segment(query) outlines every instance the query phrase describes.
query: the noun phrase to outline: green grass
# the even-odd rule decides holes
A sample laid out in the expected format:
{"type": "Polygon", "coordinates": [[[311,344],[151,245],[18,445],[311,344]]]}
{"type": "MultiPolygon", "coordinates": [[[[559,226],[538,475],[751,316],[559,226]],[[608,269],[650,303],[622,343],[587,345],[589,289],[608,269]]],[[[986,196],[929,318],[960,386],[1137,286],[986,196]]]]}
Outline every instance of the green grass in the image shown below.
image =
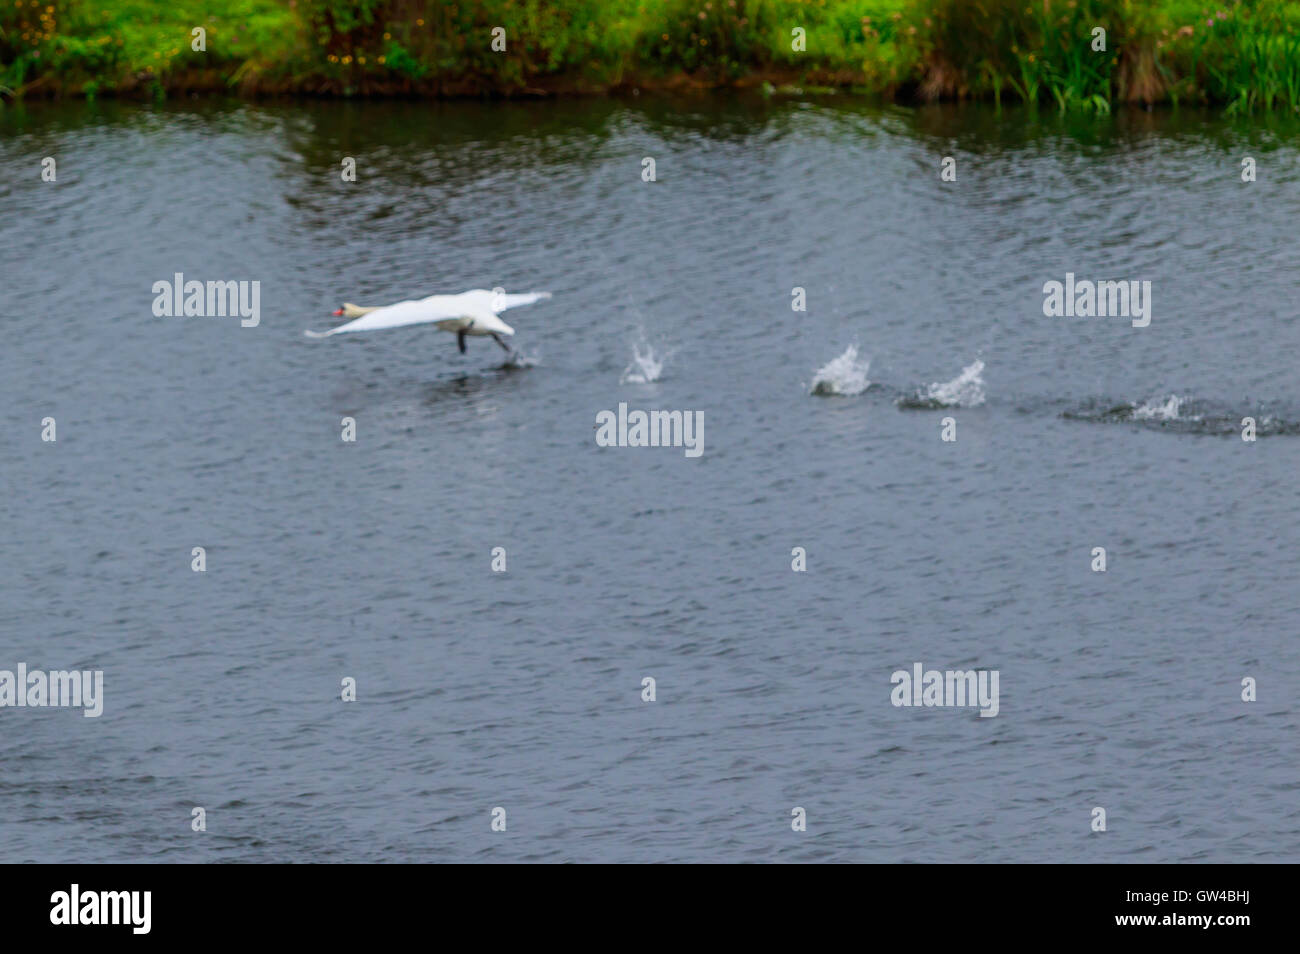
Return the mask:
{"type": "Polygon", "coordinates": [[[0,0],[0,83],[15,89],[49,80],[64,91],[93,94],[140,87],[161,87],[171,74],[213,73],[222,82],[249,65],[282,63],[301,43],[287,5],[277,0],[224,0],[219,14],[209,13],[214,5],[181,0],[175,4],[150,0],[112,0],[105,2],[69,0],[0,0]],[[207,53],[191,50],[191,31],[198,26],[206,31],[207,53]]]}
{"type": "Polygon", "coordinates": [[[131,94],[223,89],[256,92],[429,95],[596,91],[624,85],[771,84],[775,86],[839,87],[901,97],[1010,99],[1070,111],[1106,111],[1121,102],[1220,103],[1235,111],[1300,109],[1300,0],[1234,0],[1214,4],[1191,0],[573,0],[222,0],[0,0],[0,96],[55,94],[131,94]],[[207,51],[191,50],[191,30],[205,28],[207,51]],[[506,52],[491,49],[494,27],[505,28],[506,52]],[[1106,50],[1092,48],[1095,27],[1106,29],[1106,50]],[[803,31],[804,50],[794,49],[795,28],[803,31]]]}
{"type": "MultiPolygon", "coordinates": [[[[1300,5],[1273,1],[1210,8],[1209,16],[1203,8],[1200,17],[1161,34],[1162,58],[1170,97],[1227,103],[1232,111],[1284,108],[1292,111],[1300,109],[1300,5]]],[[[1193,5],[1185,4],[1184,19],[1191,17],[1193,5]]]]}

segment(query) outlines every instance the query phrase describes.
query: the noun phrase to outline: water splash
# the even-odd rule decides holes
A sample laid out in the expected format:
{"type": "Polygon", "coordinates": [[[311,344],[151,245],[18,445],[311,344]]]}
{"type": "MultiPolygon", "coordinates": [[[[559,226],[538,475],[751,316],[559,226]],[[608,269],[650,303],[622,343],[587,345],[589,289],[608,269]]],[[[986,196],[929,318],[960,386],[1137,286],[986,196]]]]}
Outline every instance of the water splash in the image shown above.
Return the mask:
{"type": "Polygon", "coordinates": [[[540,352],[526,353],[521,350],[512,350],[506,357],[499,370],[515,370],[535,367],[540,361],[540,352]]]}
{"type": "Polygon", "coordinates": [[[1171,395],[1161,404],[1158,398],[1150,400],[1132,410],[1132,418],[1138,420],[1159,420],[1163,421],[1178,420],[1180,416],[1179,412],[1186,399],[1177,395],[1171,395]]]}
{"type": "Polygon", "coordinates": [[[1292,405],[1270,405],[1222,402],[1172,394],[1167,397],[1152,398],[1140,403],[1094,398],[1064,409],[1060,414],[1064,419],[1106,423],[1127,423],[1153,429],[1191,434],[1241,436],[1246,418],[1254,419],[1257,437],[1300,434],[1300,415],[1292,405]]]}
{"type": "Polygon", "coordinates": [[[897,403],[900,408],[915,409],[933,409],[949,407],[977,407],[985,402],[985,382],[981,376],[986,364],[977,358],[973,363],[965,367],[957,377],[947,382],[932,383],[926,388],[898,399],[897,403]]]}
{"type": "Polygon", "coordinates": [[[654,382],[660,379],[664,366],[671,353],[657,353],[654,347],[646,341],[644,335],[632,344],[632,363],[627,366],[620,377],[620,384],[645,384],[654,382]]]}
{"type": "Polygon", "coordinates": [[[821,396],[854,396],[860,394],[868,388],[871,383],[867,377],[870,363],[869,359],[859,361],[857,345],[850,344],[844,352],[826,364],[815,373],[809,394],[821,396]]]}

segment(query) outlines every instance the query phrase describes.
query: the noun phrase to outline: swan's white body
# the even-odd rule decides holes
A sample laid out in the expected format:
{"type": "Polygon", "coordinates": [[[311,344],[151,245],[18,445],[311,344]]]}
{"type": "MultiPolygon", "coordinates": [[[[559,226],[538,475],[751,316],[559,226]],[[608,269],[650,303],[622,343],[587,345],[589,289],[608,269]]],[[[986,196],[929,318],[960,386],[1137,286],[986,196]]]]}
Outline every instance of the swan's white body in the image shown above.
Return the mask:
{"type": "Polygon", "coordinates": [[[410,300],[376,308],[367,308],[346,304],[335,314],[342,314],[354,320],[325,332],[304,332],[309,337],[320,338],[345,333],[387,329],[422,323],[433,323],[441,330],[457,333],[464,352],[464,336],[493,336],[505,347],[498,335],[514,335],[514,329],[499,318],[498,313],[506,309],[550,298],[550,292],[537,292],[512,295],[480,289],[476,289],[455,295],[436,295],[420,300],[410,300]]]}

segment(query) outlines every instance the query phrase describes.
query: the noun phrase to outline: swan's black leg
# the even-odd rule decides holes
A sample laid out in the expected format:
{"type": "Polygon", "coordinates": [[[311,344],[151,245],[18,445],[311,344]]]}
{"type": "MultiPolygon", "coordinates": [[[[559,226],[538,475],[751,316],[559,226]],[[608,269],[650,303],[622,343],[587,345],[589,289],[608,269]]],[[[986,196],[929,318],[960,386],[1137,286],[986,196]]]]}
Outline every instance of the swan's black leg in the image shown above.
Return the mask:
{"type": "Polygon", "coordinates": [[[492,333],[491,336],[506,352],[511,354],[512,350],[497,333],[492,333]]]}
{"type": "Polygon", "coordinates": [[[466,335],[465,331],[459,331],[457,334],[458,345],[460,353],[464,354],[466,351],[466,335]]]}

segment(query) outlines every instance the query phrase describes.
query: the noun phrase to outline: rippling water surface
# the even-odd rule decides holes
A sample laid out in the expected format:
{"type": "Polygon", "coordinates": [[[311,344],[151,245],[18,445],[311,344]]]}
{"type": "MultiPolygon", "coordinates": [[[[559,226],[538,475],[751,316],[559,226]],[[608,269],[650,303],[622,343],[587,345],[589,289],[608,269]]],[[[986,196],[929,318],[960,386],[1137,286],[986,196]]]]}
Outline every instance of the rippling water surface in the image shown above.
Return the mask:
{"type": "Polygon", "coordinates": [[[1300,852],[1296,734],[1300,424],[1296,126],[1146,112],[1078,123],[974,107],[909,110],[815,102],[645,98],[529,104],[34,105],[0,114],[0,237],[4,251],[0,369],[0,667],[104,669],[105,712],[0,709],[0,830],[11,861],[1283,861],[1300,852]],[[495,344],[420,327],[314,341],[333,308],[493,286],[554,291],[553,300],[508,313],[524,360],[506,368],[495,344]],[[890,673],[913,665],[1000,670],[1001,713],[892,707],[890,673]],[[595,415],[619,405],[704,412],[704,453],[595,446],[595,415]],[[1042,284],[1066,276],[1152,282],[1152,321],[1044,318],[1042,284]],[[185,277],[261,282],[261,322],[152,316],[153,282],[185,277]],[[939,181],[940,157],[957,159],[957,183],[939,181]],[[1092,807],[1107,808],[1108,832],[1090,833],[1092,807]],[[356,678],[359,702],[338,701],[342,678],[356,678]],[[192,807],[208,809],[208,832],[190,832],[192,807]],[[1259,419],[1260,440],[1239,440],[1245,415],[1259,419]],[[1259,702],[1239,700],[1244,676],[1258,679],[1259,702]],[[57,183],[40,181],[42,157],[57,157],[57,183]],[[191,547],[207,548],[206,573],[190,572],[191,547]],[[493,807],[508,810],[508,832],[488,830],[493,807]],[[1107,547],[1107,573],[1089,571],[1094,546],[1107,547]],[[791,832],[791,807],[807,809],[808,832],[791,832]],[[342,157],[357,158],[358,182],[340,180],[342,157]],[[1258,161],[1258,182],[1239,181],[1245,155],[1258,161]],[[506,548],[508,572],[491,572],[491,548],[506,548]],[[791,572],[791,548],[807,549],[807,573],[791,572]],[[656,678],[658,702],[641,702],[642,677],[656,678]],[[341,418],[356,418],[357,442],[340,440],[341,418]],[[40,441],[44,417],[57,419],[57,443],[40,441]]]}

